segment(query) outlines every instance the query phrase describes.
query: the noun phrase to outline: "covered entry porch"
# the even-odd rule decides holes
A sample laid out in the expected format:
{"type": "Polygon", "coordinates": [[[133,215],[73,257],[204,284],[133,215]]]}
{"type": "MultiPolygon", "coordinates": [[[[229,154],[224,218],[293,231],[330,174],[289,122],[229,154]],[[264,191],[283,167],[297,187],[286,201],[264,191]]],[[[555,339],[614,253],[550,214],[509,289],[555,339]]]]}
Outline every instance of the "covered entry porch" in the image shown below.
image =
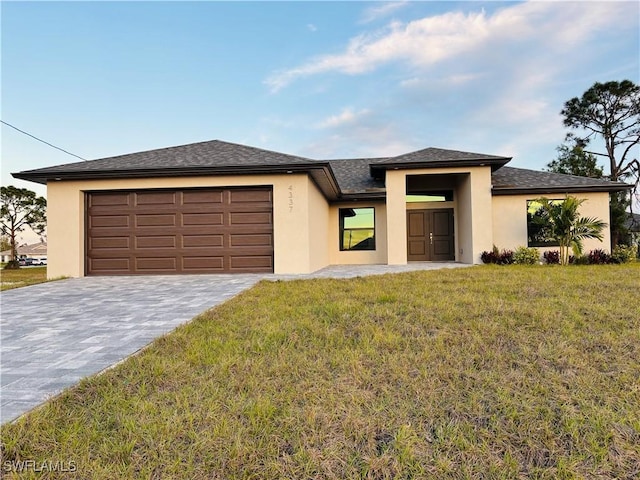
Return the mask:
{"type": "Polygon", "coordinates": [[[387,256],[389,265],[402,265],[412,262],[434,261],[438,262],[451,261],[469,264],[480,263],[480,252],[492,249],[491,167],[479,166],[441,169],[387,170],[385,180],[387,207],[387,256]]]}

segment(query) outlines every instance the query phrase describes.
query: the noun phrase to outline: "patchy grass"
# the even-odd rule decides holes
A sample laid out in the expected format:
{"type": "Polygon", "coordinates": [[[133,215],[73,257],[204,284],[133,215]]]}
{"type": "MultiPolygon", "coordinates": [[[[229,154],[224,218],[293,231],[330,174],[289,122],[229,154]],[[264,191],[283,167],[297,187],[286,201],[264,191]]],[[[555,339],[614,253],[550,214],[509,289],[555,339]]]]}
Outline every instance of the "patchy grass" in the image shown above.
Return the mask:
{"type": "Polygon", "coordinates": [[[46,274],[47,270],[46,265],[41,267],[25,267],[13,270],[0,270],[0,291],[46,282],[47,280],[46,274]]]}
{"type": "Polygon", "coordinates": [[[140,354],[97,377],[88,379],[16,422],[2,427],[2,456],[6,478],[41,478],[30,470],[19,475],[9,467],[19,461],[72,462],[76,472],[50,473],[46,478],[296,479],[389,478],[638,478],[640,466],[640,264],[616,266],[552,267],[480,267],[339,280],[264,282],[162,338],[140,354]]]}

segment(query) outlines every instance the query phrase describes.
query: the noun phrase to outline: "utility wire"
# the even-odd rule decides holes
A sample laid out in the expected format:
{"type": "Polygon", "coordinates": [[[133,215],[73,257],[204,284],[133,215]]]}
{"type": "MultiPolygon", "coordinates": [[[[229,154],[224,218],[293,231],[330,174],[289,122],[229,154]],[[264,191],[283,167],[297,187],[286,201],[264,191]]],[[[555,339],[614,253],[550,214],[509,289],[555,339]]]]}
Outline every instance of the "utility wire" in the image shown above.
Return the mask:
{"type": "Polygon", "coordinates": [[[10,124],[4,121],[0,120],[0,124],[1,123],[18,131],[19,132],[24,134],[30,137],[47,145],[63,152],[69,155],[73,156],[87,162],[87,159],[84,158],[70,152],[48,142],[41,139],[10,124]]]}

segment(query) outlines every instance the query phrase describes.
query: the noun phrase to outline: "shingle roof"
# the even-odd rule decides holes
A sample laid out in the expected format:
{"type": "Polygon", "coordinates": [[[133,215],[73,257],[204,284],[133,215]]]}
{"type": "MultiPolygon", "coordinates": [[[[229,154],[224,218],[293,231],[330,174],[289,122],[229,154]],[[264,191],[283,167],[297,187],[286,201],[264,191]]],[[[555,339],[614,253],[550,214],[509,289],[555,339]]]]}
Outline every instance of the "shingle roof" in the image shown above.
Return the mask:
{"type": "Polygon", "coordinates": [[[126,178],[143,177],[262,173],[307,172],[313,177],[327,197],[333,199],[338,194],[336,181],[327,162],[321,162],[302,157],[217,140],[209,141],[140,152],[82,162],[77,162],[21,172],[12,175],[17,178],[43,183],[53,180],[103,178],[126,178]]]}
{"type": "Polygon", "coordinates": [[[391,168],[416,168],[419,163],[426,167],[460,166],[491,165],[493,169],[501,167],[510,161],[511,157],[506,157],[436,148],[427,148],[405,154],[380,160],[372,163],[370,167],[373,175],[379,175],[378,172],[391,168]]]}
{"type": "Polygon", "coordinates": [[[37,172],[41,174],[56,173],[108,171],[119,171],[173,169],[200,167],[221,167],[226,166],[243,167],[301,164],[314,164],[313,160],[297,156],[216,140],[209,141],[170,147],[80,162],[64,164],[20,173],[37,172]]]}
{"type": "Polygon", "coordinates": [[[630,188],[629,185],[619,182],[612,182],[608,180],[547,172],[505,166],[493,172],[492,177],[493,194],[502,194],[548,192],[569,193],[588,190],[593,191],[617,191],[630,188]]]}
{"type": "Polygon", "coordinates": [[[343,194],[384,192],[384,181],[375,178],[370,175],[369,166],[372,161],[382,160],[380,159],[372,159],[363,158],[359,159],[343,159],[329,160],[330,165],[338,182],[340,189],[343,194]]]}
{"type": "Polygon", "coordinates": [[[305,172],[311,176],[329,200],[341,198],[383,198],[385,194],[384,183],[384,171],[390,168],[423,168],[488,165],[492,167],[493,194],[504,194],[530,192],[561,192],[566,193],[588,189],[592,191],[612,191],[630,188],[625,184],[596,179],[514,168],[504,166],[511,158],[506,157],[434,148],[428,148],[394,157],[376,158],[341,159],[322,161],[216,140],[140,152],[88,161],[78,162],[16,173],[13,177],[43,183],[54,180],[110,178],[132,178],[232,174],[305,172]]]}

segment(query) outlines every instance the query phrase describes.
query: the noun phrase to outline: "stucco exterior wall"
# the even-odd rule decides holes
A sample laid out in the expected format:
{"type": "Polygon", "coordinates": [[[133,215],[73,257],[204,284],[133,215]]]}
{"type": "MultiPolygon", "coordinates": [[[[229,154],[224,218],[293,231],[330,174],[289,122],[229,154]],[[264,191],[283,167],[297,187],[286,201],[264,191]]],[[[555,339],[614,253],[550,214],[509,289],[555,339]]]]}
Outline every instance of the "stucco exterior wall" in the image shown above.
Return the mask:
{"type": "Polygon", "coordinates": [[[331,205],[329,212],[328,229],[329,263],[333,265],[350,264],[356,265],[363,264],[387,264],[387,221],[385,204],[381,202],[350,202],[331,205]],[[372,207],[375,209],[375,237],[376,249],[367,251],[362,250],[340,251],[340,231],[339,208],[364,208],[372,207]]]}
{"type": "Polygon", "coordinates": [[[329,236],[330,208],[325,198],[313,182],[308,181],[308,211],[307,218],[309,237],[308,241],[309,251],[308,268],[310,272],[320,269],[330,264],[329,253],[329,244],[328,240],[329,236]]]}
{"type": "Polygon", "coordinates": [[[274,257],[274,273],[309,273],[328,264],[327,246],[321,246],[327,237],[323,226],[314,223],[327,223],[328,205],[315,186],[306,174],[279,175],[217,176],[108,180],[50,182],[47,187],[48,209],[48,277],[53,278],[61,276],[80,277],[85,275],[85,191],[112,190],[249,186],[273,186],[274,257]],[[319,221],[313,222],[313,214],[319,221]]]}
{"type": "MultiPolygon", "coordinates": [[[[527,201],[537,198],[542,195],[497,195],[492,198],[493,210],[493,229],[494,245],[500,249],[509,249],[513,250],[520,246],[527,246],[527,201]]],[[[579,210],[579,215],[587,217],[595,217],[609,224],[609,194],[605,192],[596,192],[592,193],[583,193],[571,194],[576,198],[585,199],[579,210]]],[[[603,233],[603,240],[591,239],[584,240],[583,245],[585,252],[596,249],[610,250],[610,231],[607,227],[603,233]]],[[[546,198],[562,200],[566,195],[549,194],[546,198]]],[[[557,250],[557,247],[538,248],[541,253],[547,250],[557,250]]]]}

